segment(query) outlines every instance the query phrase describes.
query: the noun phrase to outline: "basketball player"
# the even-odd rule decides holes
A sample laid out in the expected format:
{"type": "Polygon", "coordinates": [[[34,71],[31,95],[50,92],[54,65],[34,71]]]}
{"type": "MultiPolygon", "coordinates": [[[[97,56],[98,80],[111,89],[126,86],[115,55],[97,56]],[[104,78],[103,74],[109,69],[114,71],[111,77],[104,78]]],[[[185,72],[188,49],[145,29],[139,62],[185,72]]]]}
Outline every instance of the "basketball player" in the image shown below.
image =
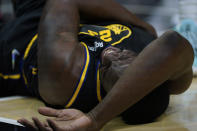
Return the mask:
{"type": "Polygon", "coordinates": [[[40,99],[49,106],[56,108],[62,108],[58,110],[50,108],[42,108],[38,111],[43,115],[57,117],[54,119],[50,119],[45,123],[40,122],[37,118],[33,118],[34,124],[24,119],[17,121],[26,126],[34,128],[36,130],[93,130],[99,130],[110,120],[116,116],[121,115],[124,121],[129,124],[138,124],[151,122],[163,113],[168,106],[170,94],[178,94],[184,92],[191,85],[192,77],[193,49],[187,40],[174,31],[168,31],[158,38],[152,26],[142,21],[115,2],[111,0],[52,0],[31,0],[25,1],[19,0],[15,0],[16,19],[5,25],[1,30],[0,50],[1,49],[0,57],[2,61],[0,71],[2,94],[8,93],[5,95],[17,94],[34,96],[40,99]],[[41,13],[42,17],[40,22],[41,13]]]}

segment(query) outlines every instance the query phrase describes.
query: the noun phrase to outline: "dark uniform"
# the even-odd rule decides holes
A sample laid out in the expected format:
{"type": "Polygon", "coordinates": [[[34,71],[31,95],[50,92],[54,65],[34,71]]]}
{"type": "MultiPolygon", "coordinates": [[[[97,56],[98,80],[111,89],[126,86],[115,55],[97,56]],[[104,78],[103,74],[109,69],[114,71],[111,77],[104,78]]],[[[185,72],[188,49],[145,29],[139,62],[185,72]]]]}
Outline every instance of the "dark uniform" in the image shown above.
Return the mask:
{"type": "MultiPolygon", "coordinates": [[[[0,30],[0,78],[1,96],[12,95],[18,94],[21,95],[34,95],[34,91],[27,89],[28,85],[24,85],[24,83],[28,83],[27,82],[24,75],[24,69],[26,58],[29,55],[27,47],[30,42],[30,41],[35,35],[37,31],[39,22],[43,7],[45,3],[45,0],[14,0],[16,1],[15,6],[16,13],[16,18],[8,23],[5,24],[0,30]],[[26,52],[26,57],[25,55],[26,52]]],[[[33,66],[31,70],[35,70],[33,66]]]]}
{"type": "MultiPolygon", "coordinates": [[[[37,34],[38,24],[45,1],[37,0],[22,1],[18,0],[18,4],[21,6],[16,6],[16,14],[17,18],[13,21],[7,24],[1,29],[0,36],[0,86],[2,91],[0,96],[17,94],[22,95],[34,96],[42,100],[38,91],[38,84],[37,53],[37,34]]],[[[84,47],[86,57],[84,66],[79,79],[72,96],[64,107],[69,109],[70,107],[79,109],[85,112],[89,111],[99,103],[106,94],[100,82],[99,73],[101,52],[107,47],[112,46],[133,51],[138,54],[152,41],[156,38],[155,37],[143,30],[139,28],[113,22],[94,25],[80,25],[79,36],[79,41],[84,47]]],[[[163,113],[167,106],[169,101],[169,94],[166,88],[159,87],[154,91],[121,115],[125,121],[132,123],[140,123],[149,122],[162,113],[163,113]],[[160,104],[158,109],[158,113],[154,111],[154,116],[150,107],[155,104],[160,104]],[[144,111],[144,115],[151,114],[151,116],[142,116],[148,120],[141,120],[140,116],[144,111]],[[131,122],[131,117],[135,121],[131,122]],[[129,120],[126,118],[129,114],[129,120]],[[139,122],[135,120],[138,119],[140,118],[139,122]]]]}

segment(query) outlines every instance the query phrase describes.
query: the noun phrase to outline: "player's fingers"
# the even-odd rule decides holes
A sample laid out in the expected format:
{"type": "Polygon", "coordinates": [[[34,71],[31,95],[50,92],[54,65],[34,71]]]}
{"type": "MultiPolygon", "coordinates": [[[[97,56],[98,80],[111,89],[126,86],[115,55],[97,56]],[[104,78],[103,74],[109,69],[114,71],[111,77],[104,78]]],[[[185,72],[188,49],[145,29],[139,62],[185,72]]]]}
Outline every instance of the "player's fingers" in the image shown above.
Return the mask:
{"type": "Polygon", "coordinates": [[[34,125],[35,124],[23,118],[21,120],[20,118],[17,122],[23,125],[28,128],[36,130],[38,130],[38,128],[34,125]]]}
{"type": "Polygon", "coordinates": [[[40,121],[38,118],[33,117],[32,119],[39,130],[40,131],[52,131],[52,128],[51,128],[45,124],[41,122],[40,121]]]}
{"type": "Polygon", "coordinates": [[[45,127],[50,127],[48,123],[49,122],[44,121],[46,122],[43,123],[45,127]]]}
{"type": "Polygon", "coordinates": [[[47,119],[47,121],[49,125],[52,129],[56,131],[56,130],[60,130],[60,128],[57,123],[53,120],[49,119],[47,119]]]}
{"type": "Polygon", "coordinates": [[[42,107],[38,109],[38,112],[43,115],[53,117],[58,117],[59,113],[60,115],[61,110],[57,110],[52,108],[46,107],[42,107]]]}

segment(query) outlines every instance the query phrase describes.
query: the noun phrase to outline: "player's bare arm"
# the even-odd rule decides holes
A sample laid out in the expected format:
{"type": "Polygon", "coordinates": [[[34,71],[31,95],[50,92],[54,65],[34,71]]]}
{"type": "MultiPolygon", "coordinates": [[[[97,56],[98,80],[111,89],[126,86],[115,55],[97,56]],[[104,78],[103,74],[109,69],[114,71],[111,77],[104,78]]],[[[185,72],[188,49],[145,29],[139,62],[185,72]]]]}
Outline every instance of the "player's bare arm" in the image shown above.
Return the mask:
{"type": "Polygon", "coordinates": [[[178,33],[171,31],[169,31],[154,41],[149,45],[140,53],[118,81],[107,95],[104,100],[93,109],[89,114],[96,122],[101,127],[107,122],[134,104],[157,87],[162,84],[166,84],[166,88],[169,88],[170,92],[174,94],[176,93],[180,93],[184,91],[188,88],[191,83],[192,79],[192,73],[193,53],[191,45],[182,37],[178,33]],[[180,83],[177,81],[185,79],[180,83]],[[120,103],[117,107],[117,103],[120,103]]]}
{"type": "MultiPolygon", "coordinates": [[[[170,31],[154,41],[142,51],[130,65],[121,78],[119,79],[108,93],[104,100],[88,113],[88,115],[81,113],[72,119],[69,124],[66,118],[67,114],[78,114],[79,112],[65,110],[65,111],[42,109],[39,111],[44,115],[53,116],[62,119],[59,121],[57,120],[53,121],[49,120],[50,127],[56,130],[63,129],[67,129],[73,127],[73,130],[82,129],[86,130],[91,129],[99,130],[107,122],[137,102],[161,84],[166,83],[166,87],[173,93],[178,93],[182,92],[188,88],[191,82],[191,68],[193,60],[193,56],[191,47],[187,41],[176,33],[171,31],[170,31]],[[177,79],[186,79],[181,83],[177,83],[177,79]],[[182,85],[181,90],[179,85],[182,85]],[[50,114],[46,113],[50,111],[50,114]],[[122,103],[118,105],[117,103],[122,103]],[[60,113],[61,115],[56,115],[60,113]]],[[[43,23],[41,23],[40,33],[45,33],[40,36],[40,44],[41,52],[51,52],[50,50],[57,52],[54,54],[47,54],[46,56],[41,54],[39,62],[40,68],[40,80],[45,83],[46,80],[51,88],[56,87],[63,92],[63,86],[67,84],[64,80],[64,73],[70,73],[76,81],[75,74],[71,72],[76,68],[70,65],[68,59],[77,55],[78,52],[83,52],[80,47],[75,46],[77,42],[77,30],[80,18],[80,13],[84,16],[87,11],[87,16],[92,14],[88,14],[88,12],[95,13],[99,19],[104,19],[108,18],[125,22],[129,21],[134,25],[138,25],[132,20],[128,20],[126,16],[122,18],[110,13],[109,14],[105,12],[98,14],[96,8],[92,8],[92,11],[87,9],[92,6],[85,6],[78,1],[71,1],[66,0],[62,1],[49,1],[48,6],[46,9],[43,19],[43,23]],[[48,70],[44,69],[47,64],[59,67],[54,71],[49,68],[48,70]],[[59,50],[72,48],[62,55],[58,55],[59,50]],[[62,19],[55,20],[55,16],[65,11],[65,13],[60,15],[62,19]],[[49,81],[55,78],[59,78],[57,81],[57,85],[49,81]],[[41,60],[42,57],[48,61],[42,63],[41,60]],[[58,72],[62,72],[63,75],[58,77],[58,72]],[[57,27],[50,29],[50,24],[57,27]],[[48,43],[52,43],[52,47],[48,47],[48,43]],[[65,67],[65,72],[62,71],[62,67],[65,67]],[[58,63],[57,65],[53,65],[52,63],[58,63]],[[68,5],[68,8],[62,8],[68,5]],[[81,7],[86,8],[83,11],[81,7]],[[59,46],[55,45],[60,42],[59,46]],[[64,42],[68,42],[68,44],[64,44],[64,42]],[[69,71],[67,67],[71,67],[69,71]],[[106,17],[102,14],[107,14],[106,17]],[[60,7],[58,8],[51,8],[53,7],[60,7]],[[53,37],[55,33],[57,36],[53,37]],[[64,25],[65,23],[70,26],[64,25]],[[59,38],[61,38],[59,42],[59,38]]],[[[57,99],[51,100],[48,99],[48,102],[52,101],[51,104],[63,104],[65,101],[58,98],[57,94],[57,99]]],[[[87,4],[95,4],[94,7],[99,7],[99,2],[90,2],[87,4]]],[[[34,120],[37,125],[41,125],[41,128],[45,128],[38,120],[34,120]]],[[[55,95],[50,93],[46,95],[46,102],[47,100],[47,96],[55,95]]],[[[125,9],[125,14],[131,16],[125,9]]],[[[47,86],[40,84],[41,88],[47,86]]],[[[77,59],[73,59],[73,63],[75,63],[77,59]]],[[[110,6],[114,4],[110,4],[110,6]]]]}
{"type": "Polygon", "coordinates": [[[77,35],[80,19],[95,20],[112,20],[129,23],[146,29],[154,34],[155,32],[154,28],[150,25],[144,22],[128,11],[117,3],[112,0],[86,0],[82,1],[78,0],[56,0],[58,1],[49,0],[46,5],[40,25],[39,36],[38,54],[39,76],[40,83],[39,87],[39,91],[41,95],[45,101],[51,104],[64,104],[67,100],[65,96],[69,97],[72,93],[76,82],[80,73],[84,59],[83,56],[83,47],[78,44],[77,35]],[[61,91],[65,89],[65,86],[71,88],[61,91]],[[112,8],[107,8],[110,6],[112,8]],[[64,71],[61,70],[64,69],[64,71]]]}

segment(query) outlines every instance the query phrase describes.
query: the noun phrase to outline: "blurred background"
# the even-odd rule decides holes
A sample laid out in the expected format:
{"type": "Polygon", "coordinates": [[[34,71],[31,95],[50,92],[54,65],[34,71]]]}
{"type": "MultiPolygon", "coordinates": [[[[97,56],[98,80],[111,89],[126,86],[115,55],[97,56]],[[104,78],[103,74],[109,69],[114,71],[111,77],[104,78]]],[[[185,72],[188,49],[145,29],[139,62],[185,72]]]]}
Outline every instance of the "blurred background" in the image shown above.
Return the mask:
{"type": "MultiPolygon", "coordinates": [[[[179,23],[180,18],[183,17],[179,14],[184,13],[181,11],[185,10],[185,7],[189,7],[191,13],[191,6],[185,5],[184,1],[196,1],[197,4],[197,0],[115,0],[137,15],[141,18],[150,23],[155,27],[158,32],[159,35],[170,28],[174,27],[175,25],[179,23]],[[181,4],[182,1],[182,6],[181,4]]],[[[5,20],[13,18],[13,10],[11,2],[11,0],[0,0],[0,11],[1,13],[0,18],[3,14],[3,20],[5,20]]],[[[192,3],[191,3],[189,4],[194,4],[192,3]]]]}
{"type": "Polygon", "coordinates": [[[178,0],[116,0],[119,2],[123,5],[128,9],[137,15],[141,18],[153,25],[156,29],[158,33],[159,34],[163,33],[166,30],[175,26],[179,21],[179,16],[178,14],[179,8],[178,0]]]}

